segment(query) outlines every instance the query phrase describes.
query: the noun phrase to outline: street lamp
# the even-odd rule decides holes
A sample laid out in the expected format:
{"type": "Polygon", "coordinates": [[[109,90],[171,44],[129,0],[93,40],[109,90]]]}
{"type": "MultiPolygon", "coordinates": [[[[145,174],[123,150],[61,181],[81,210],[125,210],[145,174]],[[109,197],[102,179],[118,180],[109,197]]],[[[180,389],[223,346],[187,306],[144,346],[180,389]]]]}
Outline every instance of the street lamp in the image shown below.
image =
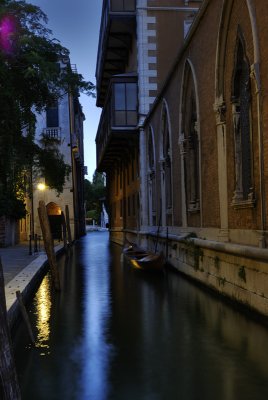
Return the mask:
{"type": "MultiPolygon", "coordinates": [[[[35,234],[34,227],[34,195],[33,182],[32,173],[31,176],[31,231],[29,245],[29,254],[32,255],[32,240],[34,244],[34,253],[38,252],[37,243],[37,234],[35,234]]],[[[46,188],[46,186],[44,182],[39,182],[36,186],[37,190],[44,191],[46,188]]],[[[39,243],[39,248],[40,246],[40,241],[39,243]]]]}
{"type": "Polygon", "coordinates": [[[41,191],[44,191],[46,189],[46,185],[43,183],[41,182],[37,184],[37,189],[41,191]]]}

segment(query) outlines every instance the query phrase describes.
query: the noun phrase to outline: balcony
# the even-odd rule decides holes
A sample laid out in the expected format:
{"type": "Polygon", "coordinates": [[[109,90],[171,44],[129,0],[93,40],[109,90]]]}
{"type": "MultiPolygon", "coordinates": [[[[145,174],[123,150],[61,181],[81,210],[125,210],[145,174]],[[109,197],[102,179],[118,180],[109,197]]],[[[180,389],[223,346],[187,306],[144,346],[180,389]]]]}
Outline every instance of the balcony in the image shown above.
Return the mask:
{"type": "Polygon", "coordinates": [[[97,92],[97,106],[103,107],[110,79],[112,76],[124,73],[128,61],[129,55],[132,45],[132,39],[135,35],[136,19],[136,0],[105,0],[103,3],[102,18],[100,30],[97,64],[96,70],[97,92]]]}
{"type": "Polygon", "coordinates": [[[42,133],[44,137],[50,139],[58,141],[62,140],[61,139],[61,128],[59,127],[51,127],[47,128],[44,128],[42,133]]]}
{"type": "Polygon", "coordinates": [[[106,171],[110,169],[117,160],[121,160],[127,152],[127,149],[135,143],[137,139],[138,108],[137,93],[137,77],[128,75],[121,75],[113,78],[110,83],[109,90],[107,94],[107,100],[103,109],[100,120],[96,138],[97,160],[97,167],[99,171],[106,171]]]}

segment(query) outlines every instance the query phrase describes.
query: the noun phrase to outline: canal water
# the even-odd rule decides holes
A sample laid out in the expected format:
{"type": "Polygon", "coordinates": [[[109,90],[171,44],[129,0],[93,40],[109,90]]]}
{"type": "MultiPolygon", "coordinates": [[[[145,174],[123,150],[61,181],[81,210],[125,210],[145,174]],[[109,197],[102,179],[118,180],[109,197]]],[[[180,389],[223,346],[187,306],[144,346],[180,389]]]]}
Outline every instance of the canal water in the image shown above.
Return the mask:
{"type": "Polygon", "coordinates": [[[120,262],[121,247],[109,243],[107,232],[92,232],[76,243],[70,257],[61,256],[59,264],[63,291],[56,293],[52,290],[49,274],[45,277],[35,297],[29,312],[36,336],[36,347],[31,347],[24,325],[20,326],[14,338],[15,354],[23,400],[241,400],[262,400],[268,398],[268,329],[237,311],[173,271],[157,275],[136,270],[120,262]]]}

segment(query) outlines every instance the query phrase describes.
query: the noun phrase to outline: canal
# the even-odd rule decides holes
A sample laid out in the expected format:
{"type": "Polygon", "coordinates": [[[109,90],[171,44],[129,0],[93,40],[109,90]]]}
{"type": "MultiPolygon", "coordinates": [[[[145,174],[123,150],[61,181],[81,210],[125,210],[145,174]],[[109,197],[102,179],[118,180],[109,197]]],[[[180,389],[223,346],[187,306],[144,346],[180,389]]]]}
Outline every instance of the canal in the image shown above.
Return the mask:
{"type": "Polygon", "coordinates": [[[134,270],[120,262],[121,248],[108,242],[108,232],[92,232],[76,243],[70,257],[62,256],[59,261],[62,289],[61,293],[53,293],[49,273],[44,279],[29,310],[36,337],[36,348],[31,346],[23,324],[19,327],[14,338],[15,356],[23,400],[216,400],[260,400],[268,398],[268,329],[185,279],[177,273],[171,270],[162,275],[134,270]]]}

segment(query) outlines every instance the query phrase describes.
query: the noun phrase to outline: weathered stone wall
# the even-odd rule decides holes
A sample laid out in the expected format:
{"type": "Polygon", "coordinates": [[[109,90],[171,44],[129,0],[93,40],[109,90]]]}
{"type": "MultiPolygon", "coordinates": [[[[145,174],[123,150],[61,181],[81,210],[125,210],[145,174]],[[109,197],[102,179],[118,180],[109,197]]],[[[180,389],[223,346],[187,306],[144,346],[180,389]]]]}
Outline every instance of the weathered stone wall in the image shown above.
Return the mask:
{"type": "MultiPolygon", "coordinates": [[[[267,5],[265,1],[229,0],[203,1],[203,7],[182,50],[177,52],[176,61],[166,83],[145,123],[145,131],[152,125],[155,136],[155,152],[159,157],[161,140],[160,119],[162,106],[165,101],[169,110],[172,141],[173,225],[168,227],[169,231],[168,248],[165,234],[166,228],[162,227],[159,249],[168,254],[168,261],[181,272],[209,286],[215,290],[268,316],[267,290],[268,284],[268,250],[259,247],[267,247],[266,232],[267,227],[268,173],[266,166],[268,162],[268,141],[266,132],[268,123],[268,82],[266,70],[268,66],[267,29],[267,5]],[[252,153],[252,176],[254,195],[253,201],[238,207],[234,206],[233,199],[236,183],[233,111],[232,110],[234,75],[238,37],[242,40],[245,59],[249,66],[250,74],[248,85],[250,92],[250,129],[252,153]],[[182,96],[184,81],[185,64],[190,65],[194,79],[197,101],[198,127],[200,150],[200,181],[201,185],[200,226],[195,221],[188,211],[183,196],[184,174],[182,167],[180,147],[182,96]],[[193,239],[186,243],[182,243],[180,237],[193,231],[199,239],[193,239]]],[[[160,206],[160,198],[164,195],[160,191],[161,178],[159,165],[155,165],[158,193],[158,210],[160,206]]],[[[143,245],[153,248],[155,240],[148,231],[148,236],[144,235],[142,241],[143,245]]]]}
{"type": "Polygon", "coordinates": [[[5,247],[14,245],[18,243],[19,241],[19,221],[2,216],[1,218],[0,216],[0,247],[5,247]]]}

